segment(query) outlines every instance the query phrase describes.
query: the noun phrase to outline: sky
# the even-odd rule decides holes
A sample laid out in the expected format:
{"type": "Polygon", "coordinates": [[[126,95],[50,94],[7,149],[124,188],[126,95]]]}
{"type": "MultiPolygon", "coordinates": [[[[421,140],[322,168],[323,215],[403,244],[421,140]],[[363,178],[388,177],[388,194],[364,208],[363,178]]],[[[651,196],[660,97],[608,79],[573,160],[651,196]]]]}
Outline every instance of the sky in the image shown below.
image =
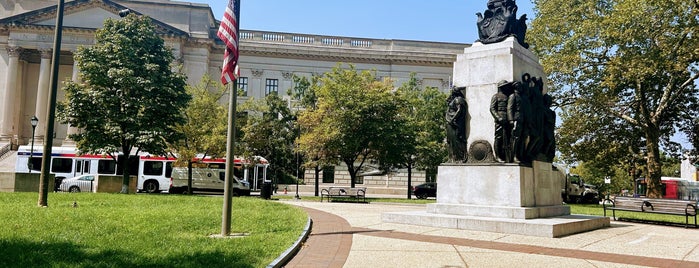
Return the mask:
{"type": "MultiPolygon", "coordinates": [[[[240,29],[270,31],[365,38],[410,40],[463,43],[472,43],[478,39],[475,14],[486,10],[487,0],[431,0],[427,1],[409,0],[355,0],[349,1],[327,0],[241,0],[240,29]]],[[[220,20],[227,4],[228,0],[178,0],[182,1],[209,4],[216,18],[220,20]]],[[[534,17],[531,0],[518,0],[517,4],[519,8],[518,15],[526,14],[530,22],[534,17]]]]}
{"type": "MultiPolygon", "coordinates": [[[[241,0],[240,29],[267,31],[382,39],[392,39],[426,41],[464,43],[474,43],[478,38],[476,23],[476,12],[483,13],[487,7],[487,0],[355,0],[349,1],[327,0],[241,0]]],[[[176,0],[208,4],[217,19],[221,19],[228,1],[224,0],[176,0]]],[[[531,0],[518,0],[518,17],[526,13],[529,23],[535,16],[531,0]]],[[[683,144],[684,148],[691,147],[683,135],[677,135],[672,139],[683,144]]]]}

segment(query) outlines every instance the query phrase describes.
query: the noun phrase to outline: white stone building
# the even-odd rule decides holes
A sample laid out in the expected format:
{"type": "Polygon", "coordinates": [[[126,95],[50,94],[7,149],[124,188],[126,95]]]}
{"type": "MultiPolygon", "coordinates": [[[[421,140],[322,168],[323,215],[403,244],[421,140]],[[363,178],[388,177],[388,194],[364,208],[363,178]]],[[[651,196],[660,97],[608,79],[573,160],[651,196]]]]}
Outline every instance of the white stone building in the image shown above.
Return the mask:
{"type": "MultiPolygon", "coordinates": [[[[327,72],[339,62],[352,63],[360,70],[372,69],[377,71],[378,76],[392,78],[398,86],[407,80],[411,72],[415,72],[422,86],[429,86],[447,89],[450,84],[453,65],[457,54],[462,53],[469,44],[363,38],[242,30],[240,34],[240,61],[241,73],[240,86],[246,90],[247,97],[238,98],[241,102],[250,97],[262,98],[271,91],[278,91],[283,97],[292,86],[292,75],[307,76],[327,72]]],[[[11,148],[30,142],[32,130],[29,119],[35,115],[40,119],[35,136],[37,143],[43,139],[50,81],[51,62],[57,4],[56,0],[0,0],[0,147],[11,148]]],[[[94,44],[94,30],[100,28],[106,18],[119,19],[119,10],[129,9],[138,14],[150,16],[167,45],[173,47],[176,59],[182,64],[189,84],[197,84],[205,73],[216,79],[220,76],[224,45],[216,36],[218,23],[210,7],[204,4],[165,0],[74,0],[65,2],[59,74],[58,81],[79,80],[79,71],[75,66],[72,57],[77,48],[94,44]]],[[[74,129],[56,122],[53,138],[56,146],[72,144],[67,137],[74,129]]],[[[59,101],[65,98],[60,86],[56,97],[59,101]]],[[[379,183],[389,184],[389,178],[385,177],[379,183]]],[[[340,173],[336,178],[344,178],[340,173]]]]}

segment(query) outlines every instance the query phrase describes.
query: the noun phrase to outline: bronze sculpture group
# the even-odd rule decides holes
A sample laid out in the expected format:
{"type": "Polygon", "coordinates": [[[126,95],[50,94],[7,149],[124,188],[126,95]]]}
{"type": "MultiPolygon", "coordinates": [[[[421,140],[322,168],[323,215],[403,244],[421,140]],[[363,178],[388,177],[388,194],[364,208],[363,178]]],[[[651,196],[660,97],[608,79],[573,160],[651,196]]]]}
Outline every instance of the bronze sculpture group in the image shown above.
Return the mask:
{"type": "MultiPolygon", "coordinates": [[[[528,164],[535,160],[540,161],[552,162],[555,155],[555,139],[554,132],[556,117],[555,112],[551,110],[552,98],[548,94],[544,94],[544,85],[543,78],[532,77],[529,73],[525,73],[520,81],[500,81],[497,85],[497,93],[492,96],[490,104],[490,112],[495,122],[495,130],[492,151],[489,142],[481,140],[474,141],[470,148],[472,160],[468,160],[467,149],[467,103],[464,96],[463,88],[452,87],[451,94],[447,101],[448,108],[446,113],[447,127],[447,140],[449,152],[449,159],[450,163],[481,162],[491,162],[528,164]]],[[[487,5],[488,9],[483,14],[477,13],[478,18],[477,23],[480,43],[487,44],[500,42],[511,36],[515,36],[519,44],[528,49],[528,45],[525,41],[526,27],[526,14],[517,19],[517,6],[514,0],[488,0],[487,5]]]]}
{"type": "Polygon", "coordinates": [[[511,163],[529,163],[534,160],[552,162],[555,154],[555,143],[554,132],[556,116],[550,107],[553,99],[547,94],[543,94],[543,79],[524,74],[521,82],[517,81],[508,82],[502,81],[498,83],[498,92],[491,97],[490,111],[495,123],[494,146],[495,157],[498,162],[511,163]]]}

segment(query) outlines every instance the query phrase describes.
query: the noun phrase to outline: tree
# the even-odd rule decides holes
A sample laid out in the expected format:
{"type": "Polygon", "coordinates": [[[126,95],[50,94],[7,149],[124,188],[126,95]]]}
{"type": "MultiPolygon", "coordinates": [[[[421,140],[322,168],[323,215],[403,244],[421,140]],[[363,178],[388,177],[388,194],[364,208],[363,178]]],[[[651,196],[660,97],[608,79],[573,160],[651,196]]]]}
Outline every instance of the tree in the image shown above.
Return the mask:
{"type": "Polygon", "coordinates": [[[241,140],[244,145],[244,150],[251,155],[259,155],[264,157],[271,163],[267,172],[273,175],[276,183],[280,182],[280,178],[286,178],[292,176],[295,172],[297,167],[294,152],[294,141],[296,140],[297,134],[294,115],[291,112],[286,101],[279,97],[277,93],[271,93],[265,97],[263,101],[250,100],[241,106],[253,115],[248,117],[248,122],[243,128],[244,135],[242,135],[241,140]]]}
{"type": "MultiPolygon", "coordinates": [[[[297,139],[299,138],[301,129],[298,123],[298,117],[301,110],[312,110],[317,108],[317,103],[318,99],[313,89],[317,88],[319,77],[314,75],[310,80],[306,77],[302,77],[294,75],[293,77],[294,85],[289,91],[288,93],[292,100],[292,110],[295,106],[295,122],[297,134],[297,139]]],[[[302,167],[309,167],[314,169],[314,195],[319,197],[319,187],[320,161],[319,163],[320,157],[316,155],[309,155],[296,148],[296,153],[300,159],[304,159],[299,163],[302,163],[302,167]]],[[[301,165],[297,168],[301,169],[301,165]]]]}
{"type": "Polygon", "coordinates": [[[174,126],[173,130],[180,134],[181,139],[173,142],[169,146],[170,150],[177,154],[178,158],[177,162],[186,164],[188,171],[188,194],[192,194],[192,172],[193,162],[198,154],[203,153],[202,157],[211,156],[224,156],[226,151],[225,147],[227,138],[227,107],[224,107],[220,102],[227,90],[218,82],[213,80],[206,74],[197,86],[186,86],[186,91],[193,98],[185,110],[184,109],[185,122],[174,126]]]}
{"type": "Polygon", "coordinates": [[[550,0],[546,1],[535,1],[535,9],[538,14],[528,35],[549,77],[553,94],[565,111],[563,119],[581,121],[591,117],[593,122],[586,122],[585,127],[566,128],[572,125],[564,123],[561,134],[563,140],[571,143],[578,161],[589,161],[595,158],[594,152],[582,152],[584,147],[599,141],[595,147],[603,148],[605,142],[620,151],[629,145],[646,151],[649,197],[661,197],[660,178],[661,174],[660,147],[672,148],[670,140],[676,129],[690,124],[690,119],[697,116],[694,108],[698,101],[696,81],[699,76],[696,65],[699,61],[699,4],[695,1],[667,0],[586,0],[580,1],[550,0]],[[620,138],[624,144],[617,146],[614,141],[604,138],[610,133],[620,138]],[[624,141],[627,134],[633,139],[640,138],[639,144],[624,141]]]}
{"type": "Polygon", "coordinates": [[[313,91],[317,97],[317,108],[300,112],[299,121],[302,131],[299,141],[300,151],[307,155],[317,155],[320,163],[335,164],[341,162],[347,166],[351,180],[351,187],[355,186],[357,175],[365,163],[370,159],[381,160],[382,149],[388,147],[387,143],[404,141],[395,138],[395,133],[401,124],[398,114],[398,105],[391,81],[387,80],[377,81],[375,74],[369,71],[357,71],[351,63],[347,69],[343,69],[341,65],[336,66],[333,70],[323,75],[317,84],[312,85],[313,91]]]}
{"type": "Polygon", "coordinates": [[[446,149],[444,145],[445,130],[444,117],[444,102],[448,96],[436,88],[428,88],[420,90],[416,76],[413,72],[409,80],[398,88],[397,92],[401,102],[399,116],[404,118],[404,124],[396,133],[402,142],[396,143],[394,148],[384,151],[389,156],[393,156],[389,166],[394,166],[400,168],[407,168],[408,172],[407,198],[411,199],[412,170],[416,167],[436,174],[437,167],[446,160],[446,149]]]}
{"type": "MultiPolygon", "coordinates": [[[[65,83],[66,100],[61,106],[59,117],[62,123],[68,123],[73,127],[81,128],[81,132],[70,136],[77,144],[80,152],[109,154],[115,161],[120,152],[128,159],[141,151],[159,155],[166,155],[167,144],[179,138],[173,126],[186,122],[182,112],[191,98],[185,91],[186,76],[172,70],[173,54],[171,48],[166,47],[163,40],[155,31],[150,18],[132,14],[121,20],[107,19],[103,28],[96,31],[96,44],[91,47],[80,47],[75,56],[81,71],[82,83],[69,82],[65,83]]],[[[128,193],[129,171],[125,162],[119,167],[123,175],[122,193],[128,193]]]]}

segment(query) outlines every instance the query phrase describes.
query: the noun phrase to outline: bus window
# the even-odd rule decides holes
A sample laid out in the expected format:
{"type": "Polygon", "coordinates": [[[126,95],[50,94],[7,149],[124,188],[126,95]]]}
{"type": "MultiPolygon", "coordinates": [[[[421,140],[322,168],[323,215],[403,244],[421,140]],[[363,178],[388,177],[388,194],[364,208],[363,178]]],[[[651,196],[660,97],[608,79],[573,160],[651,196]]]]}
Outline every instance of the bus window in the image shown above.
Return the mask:
{"type": "MultiPolygon", "coordinates": [[[[138,173],[139,160],[138,157],[130,155],[127,167],[128,169],[129,175],[137,175],[138,173]]],[[[124,163],[124,159],[127,157],[123,155],[119,155],[117,158],[117,165],[121,167],[124,163]]],[[[123,168],[117,168],[117,175],[122,175],[124,170],[123,168]]]]}
{"type": "Polygon", "coordinates": [[[146,161],[144,162],[143,173],[145,175],[162,175],[163,171],[163,162],[161,161],[146,161]]]}
{"type": "Polygon", "coordinates": [[[243,179],[244,177],[244,170],[243,170],[241,165],[235,165],[234,171],[234,175],[235,177],[243,179]]]}
{"type": "Polygon", "coordinates": [[[56,173],[71,173],[73,164],[72,163],[72,159],[66,158],[54,158],[53,160],[52,158],[52,163],[51,172],[56,173]]]}
{"type": "Polygon", "coordinates": [[[29,159],[29,163],[31,164],[30,172],[33,171],[41,171],[42,161],[42,157],[31,157],[33,158],[29,159]]]}
{"type": "Polygon", "coordinates": [[[75,164],[75,172],[79,174],[82,172],[82,166],[83,160],[77,160],[75,164]]]}
{"type": "Polygon", "coordinates": [[[99,160],[98,163],[98,174],[115,174],[116,170],[116,162],[113,160],[99,160]]]}
{"type": "Polygon", "coordinates": [[[165,177],[167,178],[171,178],[172,176],[173,167],[173,163],[171,162],[167,162],[166,164],[165,177]]]}
{"type": "Polygon", "coordinates": [[[83,170],[85,174],[89,174],[90,172],[90,162],[92,161],[88,160],[84,160],[83,162],[84,168],[83,170]]]}

